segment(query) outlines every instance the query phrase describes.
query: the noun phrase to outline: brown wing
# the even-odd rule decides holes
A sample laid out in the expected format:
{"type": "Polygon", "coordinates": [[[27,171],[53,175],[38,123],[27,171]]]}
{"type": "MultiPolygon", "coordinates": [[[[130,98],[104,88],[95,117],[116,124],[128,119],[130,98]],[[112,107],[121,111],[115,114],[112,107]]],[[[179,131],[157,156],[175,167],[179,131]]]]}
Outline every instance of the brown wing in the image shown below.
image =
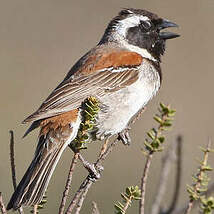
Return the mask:
{"type": "MultiPolygon", "coordinates": [[[[103,54],[99,53],[89,56],[86,61],[83,57],[81,64],[79,61],[79,65],[77,71],[72,70],[68,73],[71,73],[70,77],[67,75],[65,79],[51,94],[43,103],[40,108],[26,119],[22,122],[27,122],[34,121],[53,116],[69,111],[73,109],[79,108],[82,102],[89,96],[93,96],[100,97],[104,95],[113,91],[118,90],[135,82],[138,78],[138,71],[137,67],[142,63],[142,57],[136,53],[132,52],[124,51],[117,51],[113,52],[103,54]]],[[[76,64],[73,68],[77,68],[76,64]]]]}

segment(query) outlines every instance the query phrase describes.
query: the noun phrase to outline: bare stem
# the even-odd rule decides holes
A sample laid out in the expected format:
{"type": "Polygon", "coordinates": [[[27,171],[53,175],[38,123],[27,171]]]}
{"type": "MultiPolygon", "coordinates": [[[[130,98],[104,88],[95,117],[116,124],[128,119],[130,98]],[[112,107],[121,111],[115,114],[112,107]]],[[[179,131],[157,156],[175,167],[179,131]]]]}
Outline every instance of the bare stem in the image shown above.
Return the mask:
{"type": "Polygon", "coordinates": [[[161,202],[164,196],[166,190],[167,182],[167,181],[171,167],[174,158],[176,143],[174,143],[170,148],[163,159],[163,161],[160,178],[159,182],[158,187],[157,193],[155,194],[156,196],[154,200],[154,202],[152,206],[152,210],[151,213],[154,214],[158,214],[160,210],[161,204],[161,202]]]}
{"type": "Polygon", "coordinates": [[[5,206],[3,202],[2,194],[0,191],[0,209],[2,214],[7,214],[7,212],[5,206]]]}
{"type": "Polygon", "coordinates": [[[176,208],[177,203],[180,190],[181,181],[182,165],[182,145],[183,141],[182,140],[182,136],[178,136],[177,139],[176,160],[177,163],[176,168],[176,178],[174,192],[171,203],[168,209],[168,210],[164,213],[169,214],[173,213],[176,208]]]}
{"type": "MultiPolygon", "coordinates": [[[[11,167],[12,179],[14,190],[15,190],[17,186],[16,179],[16,174],[15,161],[15,157],[14,159],[15,155],[14,142],[14,134],[12,130],[10,130],[9,134],[10,132],[10,159],[11,167]]],[[[18,210],[18,211],[20,214],[24,214],[23,208],[21,206],[18,210]]]]}
{"type": "Polygon", "coordinates": [[[129,198],[126,202],[123,209],[124,214],[125,214],[127,210],[131,204],[132,200],[132,198],[129,198]]]}
{"type": "Polygon", "coordinates": [[[79,188],[78,190],[75,194],[72,200],[69,205],[68,210],[67,208],[66,214],[71,214],[71,213],[79,199],[81,195],[85,189],[85,188],[88,189],[89,189],[92,184],[92,181],[87,177],[82,183],[79,188]]]}
{"type": "Polygon", "coordinates": [[[38,205],[36,205],[38,204],[34,205],[33,212],[33,214],[37,214],[38,212],[38,205]]]}
{"type": "Polygon", "coordinates": [[[92,205],[92,214],[100,214],[99,210],[98,209],[97,205],[93,200],[92,205]]]}
{"type": "MultiPolygon", "coordinates": [[[[200,187],[201,185],[202,176],[204,172],[202,168],[202,165],[199,169],[199,173],[197,175],[198,180],[194,185],[193,187],[196,192],[200,187]]],[[[207,164],[208,160],[209,151],[210,151],[211,142],[209,140],[206,151],[204,152],[204,156],[202,164],[203,166],[207,164]]],[[[193,207],[194,202],[195,200],[194,198],[190,198],[187,209],[186,208],[185,214],[189,214],[193,207]]]]}
{"type": "Polygon", "coordinates": [[[141,179],[141,198],[140,202],[139,211],[140,214],[144,214],[144,210],[145,198],[146,185],[149,171],[151,163],[152,158],[153,156],[153,152],[150,152],[147,156],[146,164],[145,165],[142,178],[141,179]]]}
{"type": "MultiPolygon", "coordinates": [[[[82,204],[84,200],[88,191],[93,183],[89,175],[84,179],[84,180],[80,186],[78,190],[75,194],[66,211],[66,214],[71,214],[72,211],[76,205],[78,201],[83,201],[81,202],[82,204]],[[80,198],[83,193],[83,199],[80,200],[79,198],[80,198]]],[[[109,154],[112,150],[115,145],[116,145],[118,141],[116,138],[107,148],[106,150],[101,153],[100,154],[96,162],[95,163],[95,168],[99,166],[99,165],[109,154]]],[[[96,181],[95,179],[94,183],[96,181]]],[[[81,210],[81,207],[80,208],[81,210]]]]}
{"type": "Polygon", "coordinates": [[[86,196],[91,185],[87,185],[87,188],[85,188],[80,198],[79,199],[76,209],[75,214],[79,214],[81,209],[86,196]]]}
{"type": "Polygon", "coordinates": [[[59,214],[63,214],[65,207],[65,206],[67,199],[68,195],[71,185],[73,174],[75,167],[76,166],[79,155],[79,153],[74,153],[70,167],[68,176],[65,187],[63,194],[63,195],[60,206],[59,210],[59,214]]]}
{"type": "Polygon", "coordinates": [[[11,136],[10,137],[10,159],[11,167],[12,179],[14,190],[15,190],[17,185],[16,182],[16,174],[15,165],[14,150],[14,134],[12,130],[9,131],[11,132],[9,132],[11,136]]]}
{"type": "MultiPolygon", "coordinates": [[[[182,214],[187,210],[188,206],[188,204],[187,204],[183,206],[179,208],[178,208],[174,211],[169,214],[182,214]]],[[[209,187],[206,193],[206,195],[210,195],[213,191],[214,193],[214,181],[209,187]]],[[[195,204],[194,202],[192,208],[196,207],[199,203],[201,201],[195,201],[195,204]]]]}

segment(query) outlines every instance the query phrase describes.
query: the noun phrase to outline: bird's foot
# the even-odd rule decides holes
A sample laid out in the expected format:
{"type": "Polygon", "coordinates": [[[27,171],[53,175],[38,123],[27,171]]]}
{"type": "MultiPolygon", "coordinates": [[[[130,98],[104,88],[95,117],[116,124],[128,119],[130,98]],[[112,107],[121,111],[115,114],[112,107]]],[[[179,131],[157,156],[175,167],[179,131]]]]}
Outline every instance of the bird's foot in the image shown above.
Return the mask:
{"type": "Polygon", "coordinates": [[[118,134],[118,140],[121,140],[124,145],[130,145],[131,143],[131,139],[129,133],[130,127],[127,127],[127,128],[123,130],[123,131],[118,134]]]}
{"type": "Polygon", "coordinates": [[[100,178],[101,176],[101,170],[102,172],[104,168],[101,166],[95,166],[95,164],[92,164],[85,160],[82,156],[83,155],[79,155],[79,158],[85,168],[89,173],[89,176],[88,176],[90,180],[94,182],[100,178]]]}

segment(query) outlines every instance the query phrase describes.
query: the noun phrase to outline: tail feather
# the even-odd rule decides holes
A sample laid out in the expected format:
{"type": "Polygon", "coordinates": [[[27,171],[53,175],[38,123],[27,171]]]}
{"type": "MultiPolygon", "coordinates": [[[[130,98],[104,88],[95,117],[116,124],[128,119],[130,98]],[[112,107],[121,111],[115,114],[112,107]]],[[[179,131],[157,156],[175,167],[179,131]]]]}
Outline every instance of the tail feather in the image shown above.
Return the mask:
{"type": "Polygon", "coordinates": [[[62,153],[69,143],[76,137],[77,131],[71,129],[69,126],[70,131],[62,134],[62,130],[59,129],[55,130],[50,130],[46,136],[42,135],[39,139],[38,145],[35,154],[34,158],[11,198],[7,206],[7,210],[13,208],[14,210],[18,209],[21,205],[28,206],[38,204],[41,200],[46,190],[51,177],[56,166],[62,153]]]}
{"type": "Polygon", "coordinates": [[[50,160],[47,160],[47,163],[45,167],[44,166],[42,172],[39,173],[40,177],[40,178],[37,179],[41,181],[36,183],[36,184],[33,183],[30,185],[34,186],[34,192],[32,192],[31,196],[28,200],[27,204],[25,205],[35,204],[39,203],[41,201],[45,191],[46,190],[50,179],[50,174],[51,176],[55,168],[54,164],[55,166],[59,160],[57,160],[61,155],[58,154],[65,150],[63,148],[59,148],[61,149],[56,150],[50,160]]]}

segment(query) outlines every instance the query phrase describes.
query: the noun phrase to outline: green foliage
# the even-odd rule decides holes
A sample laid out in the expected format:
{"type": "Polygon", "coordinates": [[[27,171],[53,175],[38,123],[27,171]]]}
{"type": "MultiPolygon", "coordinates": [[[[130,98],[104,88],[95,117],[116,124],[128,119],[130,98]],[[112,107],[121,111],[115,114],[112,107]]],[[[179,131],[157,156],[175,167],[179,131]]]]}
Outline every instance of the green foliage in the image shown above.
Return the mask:
{"type": "Polygon", "coordinates": [[[173,118],[175,114],[175,110],[170,108],[170,107],[160,103],[159,112],[159,114],[157,114],[154,116],[154,120],[159,124],[158,128],[153,128],[148,132],[147,133],[148,138],[146,138],[144,144],[145,148],[146,149],[142,151],[146,154],[164,150],[163,149],[162,144],[164,143],[165,139],[165,138],[162,134],[162,132],[168,130],[169,127],[173,125],[172,124],[173,118]]]}
{"type": "Polygon", "coordinates": [[[123,200],[123,203],[119,202],[118,202],[114,205],[115,207],[115,213],[118,214],[125,214],[126,211],[129,206],[131,206],[132,201],[135,200],[140,200],[141,194],[141,192],[138,186],[129,186],[131,187],[127,187],[125,193],[121,193],[121,196],[123,200]]]}
{"type": "Polygon", "coordinates": [[[214,210],[214,197],[210,197],[206,198],[207,197],[203,196],[201,198],[201,210],[203,214],[212,214],[212,210],[214,210]]]}
{"type": "Polygon", "coordinates": [[[89,97],[83,102],[82,109],[82,121],[79,128],[77,136],[74,140],[71,145],[70,145],[73,150],[77,152],[83,149],[86,149],[87,147],[86,145],[89,141],[90,143],[90,135],[89,137],[90,132],[94,129],[96,121],[96,117],[100,109],[98,100],[94,97],[89,97]]]}
{"type": "Polygon", "coordinates": [[[202,196],[207,190],[209,181],[210,179],[207,173],[210,171],[212,171],[212,169],[208,164],[208,153],[212,151],[209,147],[209,144],[208,147],[206,149],[202,148],[201,149],[204,154],[203,156],[203,160],[199,162],[200,165],[198,169],[198,172],[192,177],[194,182],[191,186],[189,184],[187,187],[187,191],[189,194],[190,199],[191,201],[200,200],[202,204],[202,206],[200,207],[204,208],[203,214],[204,213],[210,213],[206,211],[205,211],[210,207],[206,208],[210,203],[208,203],[209,200],[204,197],[206,196],[202,196]]]}

